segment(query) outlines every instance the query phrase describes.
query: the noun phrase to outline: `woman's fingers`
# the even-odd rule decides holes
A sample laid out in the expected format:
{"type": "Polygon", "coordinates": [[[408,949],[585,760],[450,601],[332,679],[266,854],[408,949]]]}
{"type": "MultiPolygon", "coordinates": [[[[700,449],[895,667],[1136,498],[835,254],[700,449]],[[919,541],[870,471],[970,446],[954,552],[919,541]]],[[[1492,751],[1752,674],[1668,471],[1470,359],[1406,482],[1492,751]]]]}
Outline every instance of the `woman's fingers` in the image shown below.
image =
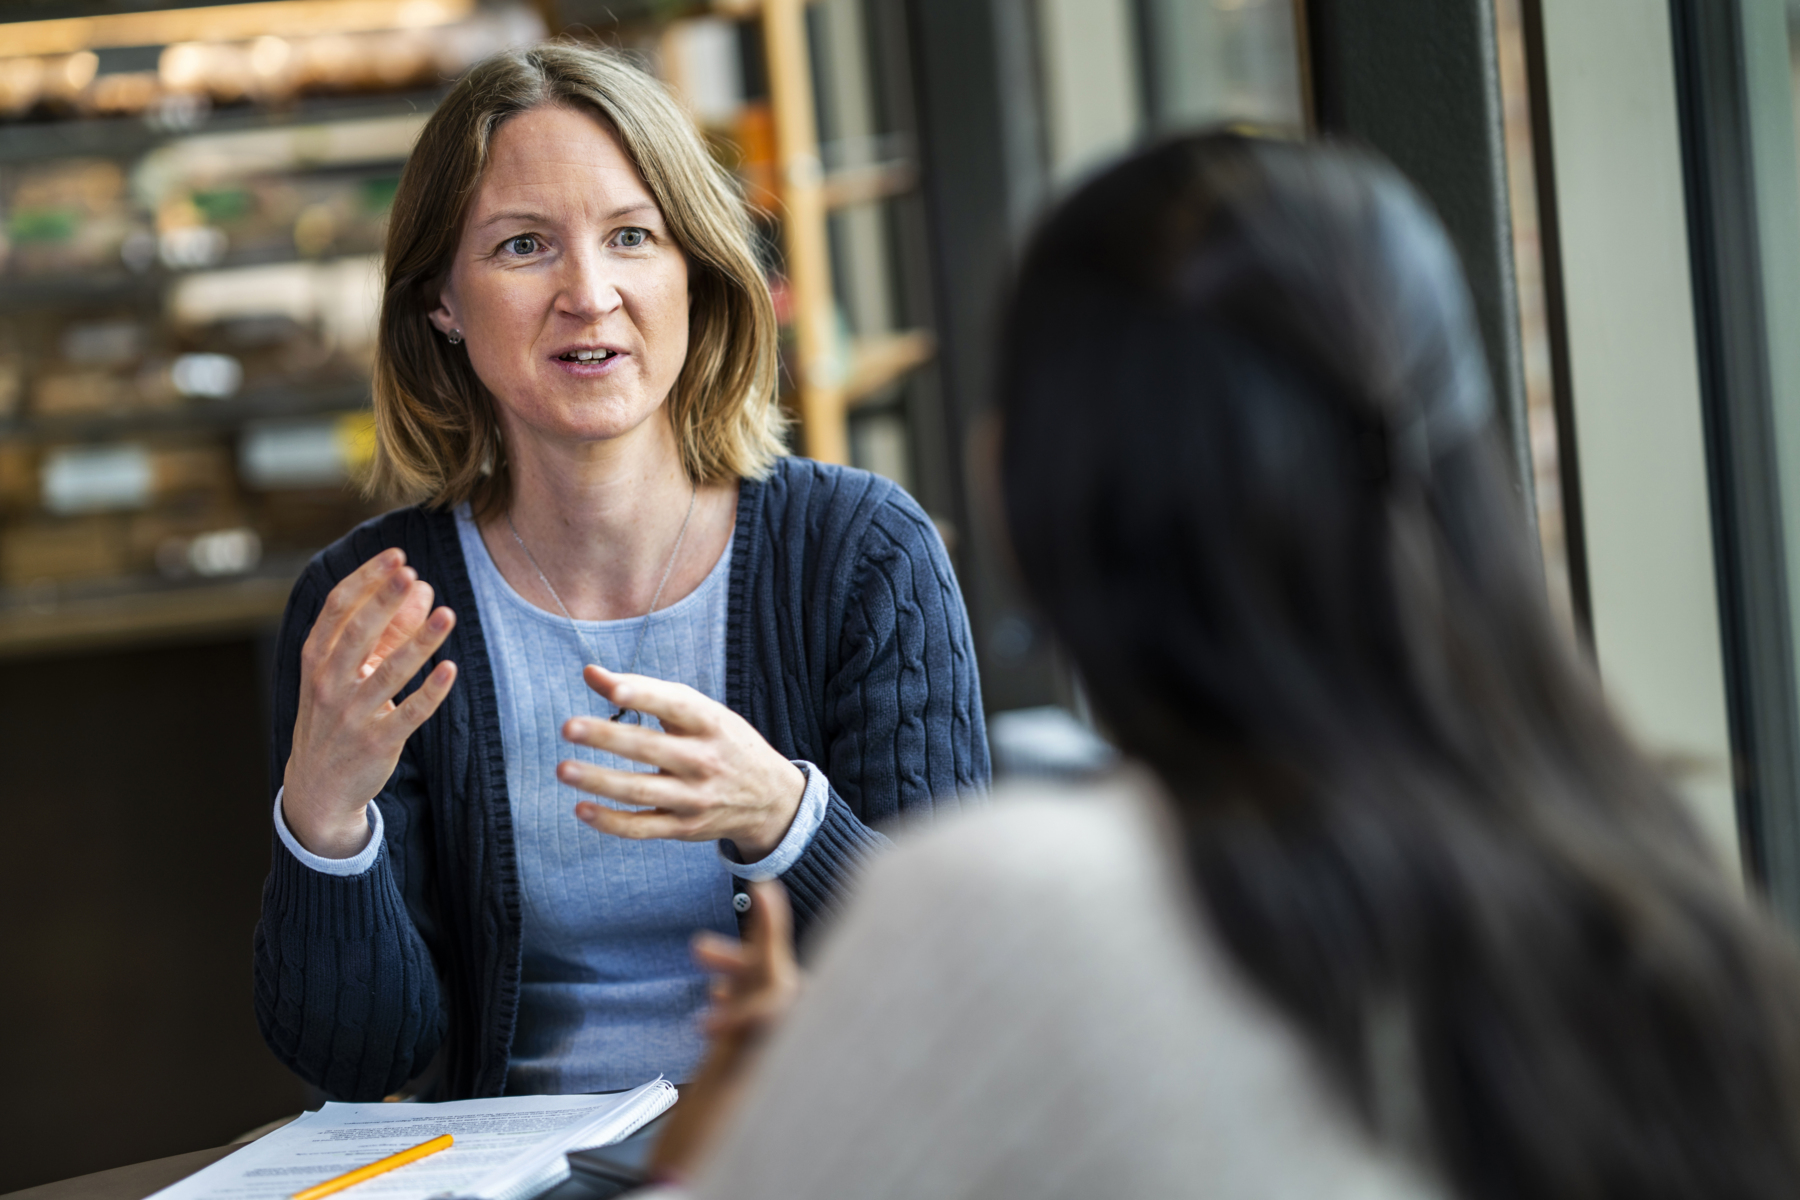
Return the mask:
{"type": "Polygon", "coordinates": [[[404,552],[395,547],[375,556],[364,563],[332,588],[303,645],[303,661],[311,665],[322,664],[336,647],[346,621],[391,574],[405,564],[404,552]]]}
{"type": "Polygon", "coordinates": [[[791,904],[785,887],[775,880],[760,880],[747,884],[752,900],[746,940],[760,953],[771,974],[777,976],[796,976],[798,969],[793,947],[793,924],[791,904]]]}
{"type": "Polygon", "coordinates": [[[650,1157],[651,1172],[663,1175],[685,1173],[698,1159],[722,1116],[730,1111],[750,1054],[763,1036],[783,1019],[798,992],[799,977],[791,940],[792,918],[785,891],[777,882],[751,883],[752,908],[743,945],[716,935],[702,934],[693,943],[699,961],[716,971],[713,990],[714,1003],[703,1021],[712,1043],[708,1058],[699,1074],[687,1088],[650,1157]]]}
{"type": "Polygon", "coordinates": [[[792,912],[785,889],[775,881],[760,881],[749,884],[752,903],[745,925],[745,939],[741,946],[723,937],[703,944],[698,937],[693,944],[696,957],[715,972],[714,1004],[705,1019],[705,1027],[712,1036],[760,1033],[779,1021],[791,1005],[798,990],[799,973],[792,942],[792,912]]]}
{"type": "Polygon", "coordinates": [[[675,814],[656,810],[648,811],[632,811],[615,809],[591,802],[581,802],[575,809],[577,817],[601,833],[632,840],[681,839],[690,832],[688,820],[675,814]]]}
{"type": "Polygon", "coordinates": [[[742,941],[708,931],[703,931],[693,936],[691,950],[696,963],[708,971],[733,974],[743,971],[749,964],[749,952],[742,941]]]}
{"type": "Polygon", "coordinates": [[[361,670],[373,653],[382,633],[402,606],[417,581],[417,575],[410,567],[402,566],[386,575],[369,593],[340,623],[341,629],[335,644],[318,668],[329,679],[355,680],[362,677],[361,670]]]}
{"type": "Polygon", "coordinates": [[[646,808],[660,808],[680,813],[690,813],[698,807],[688,788],[673,776],[614,769],[576,760],[565,760],[557,766],[557,777],[562,782],[586,792],[625,804],[646,808]]]}
{"type": "MultiPolygon", "coordinates": [[[[366,681],[370,696],[379,704],[392,698],[444,642],[454,626],[454,614],[448,607],[439,607],[417,627],[410,638],[384,656],[366,681]]],[[[413,592],[424,590],[428,605],[431,593],[430,586],[421,582],[414,585],[413,592]]]]}
{"type": "Polygon", "coordinates": [[[644,676],[612,673],[594,664],[584,669],[583,678],[593,690],[620,708],[631,709],[657,717],[666,730],[682,733],[708,733],[716,726],[721,705],[690,687],[644,676]]]}
{"type": "Polygon", "coordinates": [[[454,615],[447,608],[432,609],[433,589],[421,581],[396,547],[368,560],[338,583],[327,597],[302,649],[300,698],[291,748],[283,773],[284,809],[291,828],[304,846],[340,857],[338,849],[366,840],[366,804],[390,776],[407,739],[439,708],[458,675],[454,663],[440,662],[398,706],[392,701],[440,648],[454,627],[454,615]]]}
{"type": "Polygon", "coordinates": [[[686,819],[686,833],[671,835],[693,840],[728,839],[749,862],[761,859],[774,849],[791,826],[804,793],[807,775],[769,744],[747,721],[724,705],[689,687],[634,675],[618,675],[592,665],[583,672],[589,686],[621,707],[635,709],[660,720],[663,730],[594,729],[590,722],[573,722],[566,732],[572,739],[659,767],[658,774],[612,772],[572,761],[559,765],[559,778],[575,787],[629,804],[662,809],[686,819]]]}
{"type": "Polygon", "coordinates": [[[420,631],[431,614],[434,593],[428,585],[421,583],[410,589],[378,639],[377,643],[364,665],[364,672],[370,672],[420,631]]]}
{"type": "Polygon", "coordinates": [[[428,675],[419,688],[383,720],[396,723],[391,727],[404,738],[412,735],[436,710],[451,689],[457,674],[455,662],[446,661],[441,663],[428,675]]]}
{"type": "Polygon", "coordinates": [[[692,741],[643,726],[596,718],[572,718],[563,725],[562,735],[567,741],[649,765],[678,776],[690,777],[696,774],[703,760],[692,741]]]}

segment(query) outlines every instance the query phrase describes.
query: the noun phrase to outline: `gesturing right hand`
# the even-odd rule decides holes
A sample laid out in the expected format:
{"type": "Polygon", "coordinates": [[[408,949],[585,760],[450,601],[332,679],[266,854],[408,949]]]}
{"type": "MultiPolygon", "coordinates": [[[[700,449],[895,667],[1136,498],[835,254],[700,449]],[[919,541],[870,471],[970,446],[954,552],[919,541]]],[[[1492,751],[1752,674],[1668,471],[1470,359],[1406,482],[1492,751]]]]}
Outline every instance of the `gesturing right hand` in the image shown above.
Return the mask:
{"type": "Polygon", "coordinates": [[[455,680],[456,664],[442,661],[413,694],[397,707],[392,699],[446,639],[456,620],[447,606],[431,610],[433,591],[406,563],[403,551],[391,548],[362,565],[332,589],[302,649],[298,713],[284,777],[283,815],[290,831],[308,851],[326,858],[354,857],[368,842],[367,805],[393,773],[407,738],[436,710],[455,680]]]}

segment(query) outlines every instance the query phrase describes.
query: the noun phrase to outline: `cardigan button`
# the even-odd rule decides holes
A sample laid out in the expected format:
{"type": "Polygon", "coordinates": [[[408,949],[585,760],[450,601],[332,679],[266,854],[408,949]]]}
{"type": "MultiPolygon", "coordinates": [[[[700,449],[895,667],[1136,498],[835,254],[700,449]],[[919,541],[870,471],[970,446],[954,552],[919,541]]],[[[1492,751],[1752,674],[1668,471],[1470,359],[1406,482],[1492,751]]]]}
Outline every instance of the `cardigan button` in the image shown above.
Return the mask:
{"type": "Polygon", "coordinates": [[[748,912],[752,904],[751,896],[747,893],[741,892],[734,894],[733,903],[734,910],[740,915],[748,912]]]}

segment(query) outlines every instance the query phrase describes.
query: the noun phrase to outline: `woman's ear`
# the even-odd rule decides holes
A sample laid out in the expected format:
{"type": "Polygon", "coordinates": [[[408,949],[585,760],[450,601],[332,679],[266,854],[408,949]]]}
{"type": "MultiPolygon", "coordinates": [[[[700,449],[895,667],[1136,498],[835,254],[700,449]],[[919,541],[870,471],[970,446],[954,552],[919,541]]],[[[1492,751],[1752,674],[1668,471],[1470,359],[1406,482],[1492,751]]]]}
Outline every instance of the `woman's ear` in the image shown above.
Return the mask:
{"type": "Polygon", "coordinates": [[[428,314],[428,318],[436,329],[447,336],[454,330],[460,330],[460,324],[453,311],[451,298],[446,288],[440,295],[438,306],[428,314]]]}

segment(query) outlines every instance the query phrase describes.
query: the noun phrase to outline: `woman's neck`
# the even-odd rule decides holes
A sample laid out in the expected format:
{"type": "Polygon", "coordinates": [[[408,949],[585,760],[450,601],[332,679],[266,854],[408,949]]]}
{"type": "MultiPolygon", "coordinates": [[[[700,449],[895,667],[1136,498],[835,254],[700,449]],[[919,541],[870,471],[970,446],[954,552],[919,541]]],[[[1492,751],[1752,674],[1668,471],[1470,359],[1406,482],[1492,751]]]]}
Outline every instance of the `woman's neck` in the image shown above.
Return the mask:
{"type": "Polygon", "coordinates": [[[623,439],[565,447],[527,438],[507,440],[511,504],[483,515],[478,524],[491,557],[512,588],[541,608],[592,621],[639,617],[649,610],[666,569],[669,575],[656,606],[666,607],[693,591],[706,577],[729,542],[735,518],[736,484],[694,486],[684,472],[673,432],[660,414],[623,439]]]}

